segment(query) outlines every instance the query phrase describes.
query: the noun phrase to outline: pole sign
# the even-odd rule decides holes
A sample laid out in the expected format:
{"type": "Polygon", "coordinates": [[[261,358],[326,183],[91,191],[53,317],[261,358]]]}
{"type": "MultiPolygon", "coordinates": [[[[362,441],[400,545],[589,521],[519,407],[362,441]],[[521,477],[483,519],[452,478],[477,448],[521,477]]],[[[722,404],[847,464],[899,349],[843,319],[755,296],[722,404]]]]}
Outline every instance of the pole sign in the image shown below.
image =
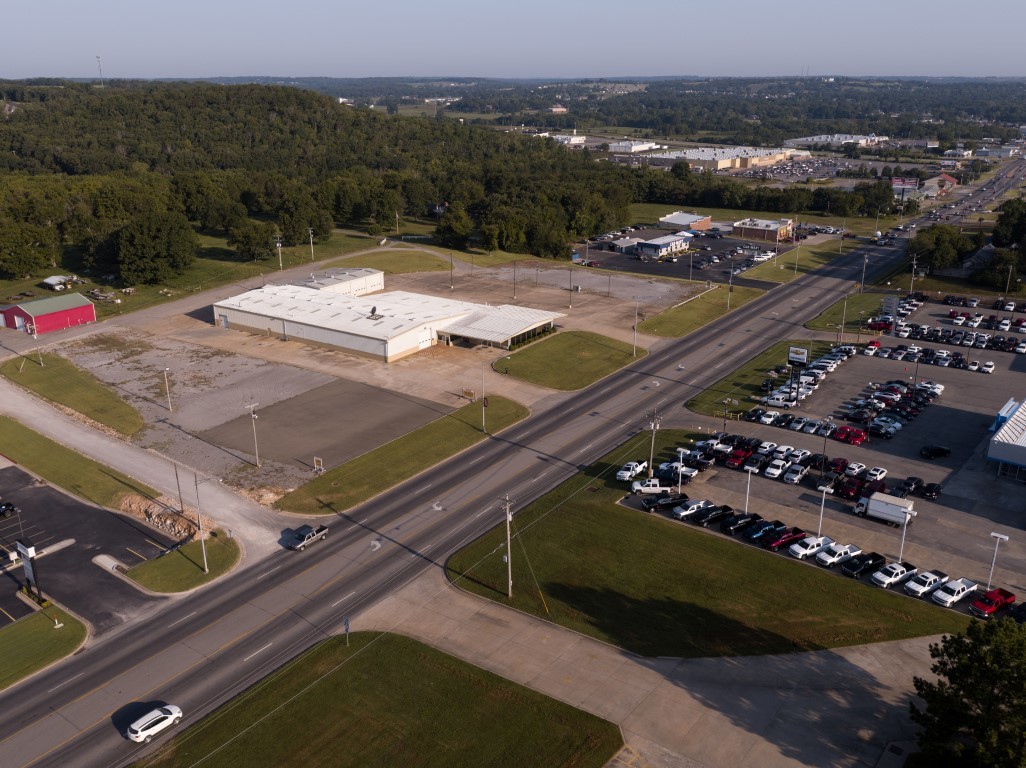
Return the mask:
{"type": "Polygon", "coordinates": [[[808,349],[799,347],[789,347],[788,354],[788,362],[794,366],[804,367],[808,362],[808,349]]]}

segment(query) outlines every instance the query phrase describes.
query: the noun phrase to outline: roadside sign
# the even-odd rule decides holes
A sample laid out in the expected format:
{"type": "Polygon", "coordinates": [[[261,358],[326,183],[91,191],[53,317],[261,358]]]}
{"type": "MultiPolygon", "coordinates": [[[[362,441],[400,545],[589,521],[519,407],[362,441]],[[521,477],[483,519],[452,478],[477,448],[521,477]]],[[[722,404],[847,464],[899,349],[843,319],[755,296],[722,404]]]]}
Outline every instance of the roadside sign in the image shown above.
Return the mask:
{"type": "Polygon", "coordinates": [[[788,354],[788,362],[793,365],[802,366],[806,365],[808,361],[808,349],[799,347],[789,347],[788,354]]]}

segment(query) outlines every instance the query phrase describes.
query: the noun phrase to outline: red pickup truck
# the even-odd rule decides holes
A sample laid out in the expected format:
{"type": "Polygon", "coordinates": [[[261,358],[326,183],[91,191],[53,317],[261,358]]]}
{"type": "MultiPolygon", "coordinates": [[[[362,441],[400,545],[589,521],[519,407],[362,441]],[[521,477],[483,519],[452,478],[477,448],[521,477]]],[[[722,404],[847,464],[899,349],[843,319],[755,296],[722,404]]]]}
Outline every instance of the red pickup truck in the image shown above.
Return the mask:
{"type": "Polygon", "coordinates": [[[1001,588],[996,588],[987,592],[975,600],[970,605],[970,611],[979,618],[984,619],[988,619],[1001,609],[1011,605],[1015,602],[1016,597],[1013,593],[1001,588]]]}
{"type": "Polygon", "coordinates": [[[739,469],[752,454],[751,450],[744,448],[736,448],[729,456],[725,462],[726,467],[733,469],[739,469]]]}

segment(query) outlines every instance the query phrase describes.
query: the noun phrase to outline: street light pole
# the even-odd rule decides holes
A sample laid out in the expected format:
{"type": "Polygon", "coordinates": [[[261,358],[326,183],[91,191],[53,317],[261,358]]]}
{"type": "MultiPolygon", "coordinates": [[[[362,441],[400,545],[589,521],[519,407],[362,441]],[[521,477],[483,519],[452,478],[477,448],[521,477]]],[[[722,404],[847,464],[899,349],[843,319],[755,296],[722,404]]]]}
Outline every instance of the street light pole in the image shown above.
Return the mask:
{"type": "Polygon", "coordinates": [[[868,252],[864,256],[864,261],[862,274],[862,278],[860,286],[860,294],[864,292],[865,289],[866,273],[868,262],[868,252]]]}
{"type": "Polygon", "coordinates": [[[825,508],[826,486],[824,485],[822,491],[820,513],[819,518],[819,522],[817,532],[817,537],[821,537],[822,526],[825,508]]]}
{"type": "Polygon", "coordinates": [[[486,425],[486,405],[485,382],[485,367],[488,363],[483,363],[481,369],[481,401],[482,405],[481,416],[482,425],[481,429],[482,433],[487,434],[486,425]]]}
{"type": "Polygon", "coordinates": [[[314,260],[314,246],[313,241],[314,231],[311,226],[308,230],[309,239],[311,256],[311,262],[315,261],[314,260]]]}
{"type": "Polygon", "coordinates": [[[654,447],[656,434],[660,426],[660,418],[657,411],[652,411],[649,415],[651,432],[650,453],[650,457],[648,467],[648,477],[651,478],[654,474],[653,461],[654,463],[654,447]]]}
{"type": "Polygon", "coordinates": [[[909,517],[907,514],[905,517],[905,521],[902,527],[902,534],[898,557],[899,563],[903,558],[903,552],[905,541],[909,517]]]}
{"type": "Polygon", "coordinates": [[[513,300],[516,301],[516,289],[517,285],[516,272],[516,265],[517,263],[515,259],[513,262],[513,300]]]}
{"type": "Polygon", "coordinates": [[[283,271],[282,250],[282,240],[279,235],[275,240],[276,245],[278,253],[279,261],[279,271],[283,271]]]}
{"type": "Polygon", "coordinates": [[[259,455],[259,451],[257,439],[256,422],[258,416],[255,409],[260,403],[253,403],[244,407],[249,411],[251,416],[254,441],[256,467],[260,468],[261,465],[259,455]]]}
{"type": "Polygon", "coordinates": [[[751,483],[752,471],[747,471],[748,476],[745,500],[744,512],[747,513],[749,504],[750,489],[751,483]]]}
{"type": "Polygon", "coordinates": [[[846,311],[847,299],[848,297],[846,292],[844,299],[842,311],[842,315],[841,324],[839,328],[839,342],[843,343],[844,339],[844,335],[846,319],[846,311]]]}
{"type": "Polygon", "coordinates": [[[164,372],[164,376],[166,393],[168,404],[168,408],[169,412],[173,412],[172,404],[170,396],[169,383],[168,374],[170,369],[165,366],[164,372]]]}
{"type": "Polygon", "coordinates": [[[989,536],[995,538],[995,549],[989,576],[988,578],[987,591],[991,589],[992,580],[999,546],[1002,541],[1009,541],[1009,536],[995,532],[991,532],[989,536]]]}
{"type": "Polygon", "coordinates": [[[637,336],[637,332],[639,309],[639,302],[640,301],[636,300],[636,305],[635,320],[633,328],[633,341],[632,356],[636,357],[637,336]]]}

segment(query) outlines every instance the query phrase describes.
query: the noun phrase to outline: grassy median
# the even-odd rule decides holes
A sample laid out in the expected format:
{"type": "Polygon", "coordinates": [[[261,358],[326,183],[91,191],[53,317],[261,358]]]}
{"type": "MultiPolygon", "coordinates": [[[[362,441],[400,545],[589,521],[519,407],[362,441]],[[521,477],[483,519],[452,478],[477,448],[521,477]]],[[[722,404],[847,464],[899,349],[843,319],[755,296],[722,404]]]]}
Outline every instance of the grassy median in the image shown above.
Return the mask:
{"type": "MultiPolygon", "coordinates": [[[[512,550],[514,592],[511,603],[506,599],[505,526],[500,526],[449,558],[448,575],[460,587],[642,655],[693,657],[771,654],[836,647],[959,631],[967,624],[964,616],[890,592],[655,515],[648,515],[617,504],[627,486],[614,480],[615,470],[623,461],[648,455],[650,433],[638,435],[515,516],[512,550]]],[[[656,434],[657,461],[671,459],[678,444],[688,444],[695,435],[663,429],[656,434]]],[[[686,490],[703,499],[704,489],[695,484],[686,490]]]]}
{"type": "Polygon", "coordinates": [[[493,369],[544,387],[567,391],[583,389],[598,380],[644,357],[648,353],[644,349],[594,333],[583,331],[566,331],[534,343],[492,364],[493,369]]]}
{"type": "Polygon", "coordinates": [[[143,419],[137,411],[89,373],[78,368],[65,358],[54,354],[20,356],[10,359],[0,365],[0,375],[50,401],[75,411],[126,436],[132,436],[144,426],[143,419]]]}
{"type": "Polygon", "coordinates": [[[548,768],[602,768],[623,744],[617,726],[402,636],[355,632],[348,647],[340,637],[323,642],[181,734],[153,756],[135,765],[151,768],[177,768],[201,764],[206,768],[269,768],[292,765],[314,768],[364,768],[479,766],[544,766],[548,768]]]}
{"type": "Polygon", "coordinates": [[[74,653],[86,639],[86,627],[62,609],[52,606],[36,612],[0,629],[0,691],[53,663],[74,653]],[[59,628],[55,627],[55,619],[64,626],[59,628]]]}
{"type": "MultiPolygon", "coordinates": [[[[486,438],[481,428],[482,409],[480,402],[469,404],[418,429],[328,471],[278,500],[275,505],[279,509],[306,515],[334,514],[355,506],[435,465],[486,438]]],[[[525,418],[529,412],[521,405],[502,397],[489,396],[486,418],[488,432],[493,434],[525,418]]]]}
{"type": "Polygon", "coordinates": [[[123,498],[133,494],[155,499],[161,496],[158,492],[131,478],[90,459],[35,432],[10,417],[0,416],[0,444],[4,455],[52,484],[105,508],[118,509],[123,498]]]}
{"type": "Polygon", "coordinates": [[[199,540],[191,541],[179,548],[135,566],[127,572],[127,576],[145,588],[157,593],[170,593],[183,592],[205,584],[223,575],[232,569],[240,558],[240,550],[236,541],[228,537],[224,530],[210,531],[206,543],[208,573],[203,572],[203,550],[199,540]]]}

